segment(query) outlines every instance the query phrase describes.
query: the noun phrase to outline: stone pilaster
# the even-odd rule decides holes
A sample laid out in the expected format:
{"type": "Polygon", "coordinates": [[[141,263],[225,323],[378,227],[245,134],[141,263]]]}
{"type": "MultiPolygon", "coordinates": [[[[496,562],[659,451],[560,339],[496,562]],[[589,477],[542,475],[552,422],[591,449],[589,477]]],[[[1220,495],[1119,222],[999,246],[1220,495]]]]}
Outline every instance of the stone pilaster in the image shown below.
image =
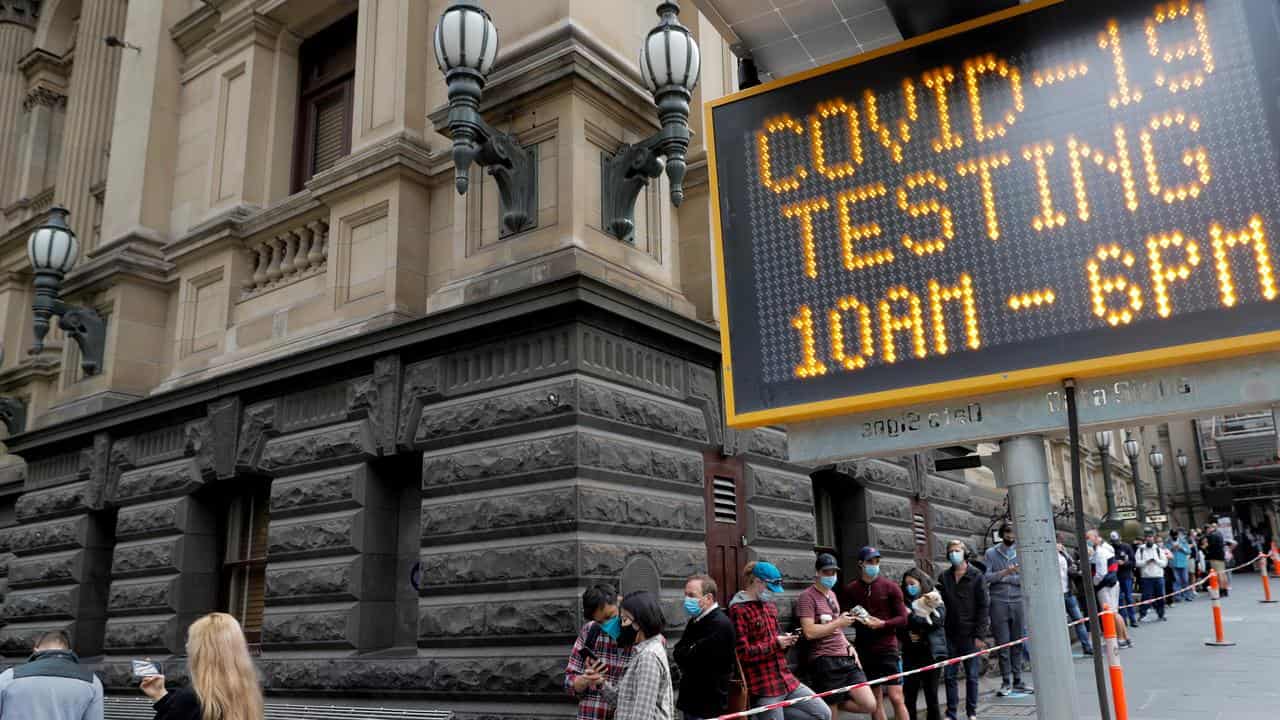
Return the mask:
{"type": "Polygon", "coordinates": [[[25,98],[26,81],[18,63],[31,47],[35,19],[27,12],[20,12],[24,3],[17,3],[14,7],[6,10],[4,15],[0,15],[0,205],[6,205],[16,189],[17,165],[21,135],[21,120],[22,105],[25,98]]]}
{"type": "Polygon", "coordinates": [[[116,51],[121,62],[120,78],[113,129],[108,130],[113,161],[106,168],[107,181],[103,212],[101,245],[106,246],[118,241],[136,239],[159,244],[166,240],[176,167],[175,156],[178,145],[180,75],[183,63],[182,55],[169,31],[183,16],[186,6],[175,0],[159,0],[155,2],[131,4],[124,28],[124,39],[142,48],[137,51],[116,51]]]}
{"type": "Polygon", "coordinates": [[[425,140],[427,104],[427,69],[435,64],[429,60],[430,39],[435,20],[429,11],[429,3],[418,0],[359,0],[357,58],[354,93],[356,102],[353,115],[352,153],[396,134],[404,133],[418,140],[425,140]]]}
{"type": "Polygon", "coordinates": [[[122,50],[107,46],[102,39],[108,35],[122,36],[125,25],[127,9],[126,0],[97,0],[84,3],[77,28],[75,64],[71,76],[67,113],[56,180],[57,199],[71,211],[70,222],[87,251],[97,246],[92,227],[96,201],[90,193],[90,187],[106,179],[107,166],[122,50]]]}

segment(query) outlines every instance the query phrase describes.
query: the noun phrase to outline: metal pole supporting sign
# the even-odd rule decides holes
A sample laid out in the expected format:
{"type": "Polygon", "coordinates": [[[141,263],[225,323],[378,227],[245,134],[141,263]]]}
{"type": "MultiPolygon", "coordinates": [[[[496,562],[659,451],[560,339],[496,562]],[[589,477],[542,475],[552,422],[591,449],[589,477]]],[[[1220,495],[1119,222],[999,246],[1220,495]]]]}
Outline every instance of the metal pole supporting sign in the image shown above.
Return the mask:
{"type": "Polygon", "coordinates": [[[1010,511],[1018,540],[1018,557],[1023,591],[1022,600],[1028,627],[1035,633],[1030,649],[1036,692],[1036,717],[1042,720],[1076,720],[1079,716],[1075,680],[1068,634],[1051,628],[1061,628],[1064,615],[1064,608],[1056,545],[1056,535],[1043,435],[1025,435],[1002,441],[1001,448],[1010,502],[1010,511]]]}

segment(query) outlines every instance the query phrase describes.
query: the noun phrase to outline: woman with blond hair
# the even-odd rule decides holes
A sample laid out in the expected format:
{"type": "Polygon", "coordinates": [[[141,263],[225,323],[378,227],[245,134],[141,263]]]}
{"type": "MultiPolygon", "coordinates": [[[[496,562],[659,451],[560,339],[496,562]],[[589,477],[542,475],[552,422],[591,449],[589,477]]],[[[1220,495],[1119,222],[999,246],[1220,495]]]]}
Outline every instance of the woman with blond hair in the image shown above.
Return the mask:
{"type": "Polygon", "coordinates": [[[194,622],[188,631],[187,652],[192,686],[167,693],[163,674],[143,679],[141,690],[154,701],[155,720],[263,720],[263,703],[261,690],[241,626],[233,616],[223,613],[211,613],[194,622]]]}

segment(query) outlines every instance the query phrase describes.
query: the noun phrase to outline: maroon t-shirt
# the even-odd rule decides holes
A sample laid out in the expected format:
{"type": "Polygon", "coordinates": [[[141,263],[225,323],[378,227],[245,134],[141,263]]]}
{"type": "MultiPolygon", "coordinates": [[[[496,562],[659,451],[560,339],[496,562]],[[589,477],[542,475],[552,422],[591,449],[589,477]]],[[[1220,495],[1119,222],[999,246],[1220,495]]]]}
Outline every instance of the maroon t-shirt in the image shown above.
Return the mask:
{"type": "Polygon", "coordinates": [[[846,610],[860,605],[871,615],[885,622],[884,626],[877,630],[858,624],[855,639],[855,646],[860,654],[874,653],[879,654],[898,652],[897,631],[907,625],[908,613],[901,590],[897,584],[881,576],[866,584],[860,577],[843,587],[841,601],[846,610]]]}
{"type": "MultiPolygon", "coordinates": [[[[812,584],[802,592],[795,602],[795,614],[798,619],[808,618],[818,625],[827,624],[840,614],[840,605],[834,593],[829,591],[824,594],[820,593],[812,584]]],[[[843,631],[838,631],[812,643],[811,656],[825,656],[846,657],[850,655],[849,643],[843,631]]]]}

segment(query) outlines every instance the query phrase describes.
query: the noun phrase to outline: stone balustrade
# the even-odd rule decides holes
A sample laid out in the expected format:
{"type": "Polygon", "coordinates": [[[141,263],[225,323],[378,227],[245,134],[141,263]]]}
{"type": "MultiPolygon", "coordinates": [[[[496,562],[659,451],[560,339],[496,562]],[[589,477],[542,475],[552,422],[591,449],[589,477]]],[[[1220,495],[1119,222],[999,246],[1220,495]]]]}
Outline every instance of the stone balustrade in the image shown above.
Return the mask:
{"type": "Polygon", "coordinates": [[[246,247],[252,272],[246,275],[242,285],[242,299],[268,291],[323,272],[327,265],[328,251],[328,223],[322,219],[314,219],[282,232],[253,238],[247,242],[246,247]]]}

